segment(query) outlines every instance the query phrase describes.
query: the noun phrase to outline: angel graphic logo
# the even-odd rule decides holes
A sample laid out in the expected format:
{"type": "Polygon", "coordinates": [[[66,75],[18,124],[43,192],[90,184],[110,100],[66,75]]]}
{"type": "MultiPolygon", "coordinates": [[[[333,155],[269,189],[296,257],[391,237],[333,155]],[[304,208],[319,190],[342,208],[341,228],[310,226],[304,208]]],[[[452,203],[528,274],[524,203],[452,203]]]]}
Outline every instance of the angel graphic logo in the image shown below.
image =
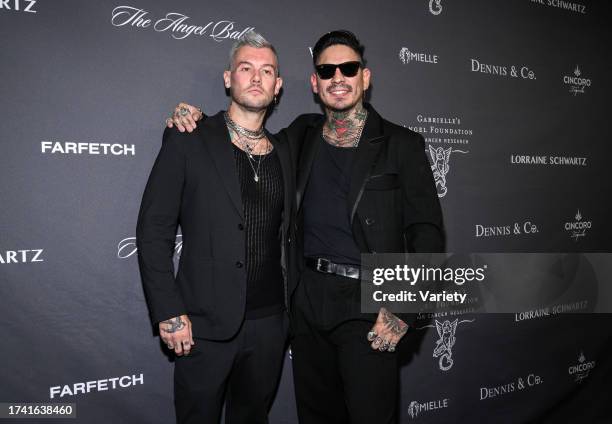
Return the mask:
{"type": "Polygon", "coordinates": [[[441,1],[443,0],[430,0],[429,3],[429,9],[430,13],[436,16],[438,15],[442,12],[442,8],[441,1]]]}
{"type": "MultiPolygon", "coordinates": [[[[453,321],[446,320],[442,322],[436,320],[435,325],[439,338],[436,343],[433,353],[433,358],[439,358],[439,367],[441,371],[447,371],[451,369],[454,363],[452,356],[452,349],[456,341],[455,333],[458,325],[467,322],[472,322],[476,319],[468,320],[460,320],[456,319],[453,321]]],[[[434,327],[434,325],[428,325],[420,328],[434,327]]]]}
{"type": "Polygon", "coordinates": [[[450,168],[449,163],[451,153],[455,152],[460,153],[469,153],[469,151],[460,150],[456,149],[439,147],[435,148],[429,144],[429,152],[432,165],[431,166],[438,194],[438,197],[443,198],[447,193],[447,175],[450,168]]]}

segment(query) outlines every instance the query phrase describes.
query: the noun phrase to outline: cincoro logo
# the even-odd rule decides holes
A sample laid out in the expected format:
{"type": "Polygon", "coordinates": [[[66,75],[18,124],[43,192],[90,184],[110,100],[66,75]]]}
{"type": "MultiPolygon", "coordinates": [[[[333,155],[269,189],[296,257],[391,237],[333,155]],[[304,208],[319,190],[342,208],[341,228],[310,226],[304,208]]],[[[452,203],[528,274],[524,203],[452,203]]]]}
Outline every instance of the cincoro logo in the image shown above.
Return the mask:
{"type": "Polygon", "coordinates": [[[581,70],[577,64],[574,70],[574,76],[570,76],[566,75],[563,77],[563,81],[566,85],[570,85],[569,91],[575,96],[579,93],[584,93],[586,87],[591,87],[591,80],[588,78],[581,77],[581,70]]]}
{"type": "Polygon", "coordinates": [[[585,355],[581,350],[578,360],[578,364],[568,367],[568,374],[571,376],[575,376],[575,382],[580,383],[589,376],[590,371],[596,366],[596,361],[587,361],[585,355]]]}
{"type": "Polygon", "coordinates": [[[580,85],[587,86],[587,87],[591,86],[591,80],[589,79],[573,77],[565,76],[564,78],[564,82],[568,84],[580,85]]]}
{"type": "Polygon", "coordinates": [[[583,222],[578,222],[566,223],[565,225],[565,229],[568,230],[586,229],[590,229],[592,224],[591,225],[591,221],[585,221],[583,222]]]}
{"type": "Polygon", "coordinates": [[[591,361],[586,363],[568,367],[568,373],[571,375],[575,374],[575,373],[587,371],[594,368],[595,366],[595,361],[591,361]]]}
{"type": "Polygon", "coordinates": [[[578,210],[575,216],[575,222],[567,222],[563,225],[565,230],[571,233],[571,237],[576,241],[580,238],[586,236],[586,231],[592,227],[592,221],[582,221],[583,217],[579,210],[578,210]]]}

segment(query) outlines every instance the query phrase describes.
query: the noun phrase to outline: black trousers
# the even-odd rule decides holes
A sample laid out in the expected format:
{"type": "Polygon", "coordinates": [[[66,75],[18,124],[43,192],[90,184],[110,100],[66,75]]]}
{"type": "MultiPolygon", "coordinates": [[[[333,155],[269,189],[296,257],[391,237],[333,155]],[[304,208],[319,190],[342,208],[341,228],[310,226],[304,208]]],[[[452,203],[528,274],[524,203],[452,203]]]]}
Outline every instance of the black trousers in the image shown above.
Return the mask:
{"type": "Polygon", "coordinates": [[[395,423],[399,372],[397,353],[381,352],[372,350],[366,336],[374,323],[373,316],[359,313],[359,303],[355,304],[359,296],[359,281],[306,269],[293,299],[292,318],[293,337],[291,343],[293,371],[299,420],[300,424],[366,424],[395,423]]]}
{"type": "Polygon", "coordinates": [[[174,374],[174,393],[177,424],[215,424],[219,422],[223,405],[225,400],[225,423],[230,424],[251,424],[268,423],[268,412],[274,397],[280,377],[287,338],[288,320],[286,313],[282,313],[258,319],[245,320],[237,335],[229,341],[215,341],[196,339],[190,355],[176,358],[174,374]]]}

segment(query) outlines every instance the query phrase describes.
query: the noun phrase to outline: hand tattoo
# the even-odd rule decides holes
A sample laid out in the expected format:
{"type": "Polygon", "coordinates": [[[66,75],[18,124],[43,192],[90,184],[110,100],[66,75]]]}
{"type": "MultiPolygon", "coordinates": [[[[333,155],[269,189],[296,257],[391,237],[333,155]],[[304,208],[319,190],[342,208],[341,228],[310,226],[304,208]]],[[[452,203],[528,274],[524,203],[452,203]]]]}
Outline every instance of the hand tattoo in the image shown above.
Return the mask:
{"type": "Polygon", "coordinates": [[[182,318],[178,317],[173,317],[175,318],[172,318],[162,322],[164,324],[168,324],[167,328],[160,327],[161,331],[163,331],[167,333],[174,333],[184,328],[185,326],[185,322],[180,319],[182,318]]]}
{"type": "Polygon", "coordinates": [[[386,328],[390,331],[395,335],[399,336],[401,338],[406,333],[408,329],[408,325],[391,313],[384,308],[381,308],[382,320],[386,328]]]}

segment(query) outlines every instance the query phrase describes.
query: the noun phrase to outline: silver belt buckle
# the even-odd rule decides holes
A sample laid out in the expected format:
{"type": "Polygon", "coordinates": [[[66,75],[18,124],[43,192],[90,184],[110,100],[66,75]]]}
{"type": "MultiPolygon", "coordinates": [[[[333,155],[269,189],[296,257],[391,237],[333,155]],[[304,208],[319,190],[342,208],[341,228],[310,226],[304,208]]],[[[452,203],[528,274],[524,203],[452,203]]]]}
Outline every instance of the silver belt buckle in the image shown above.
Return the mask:
{"type": "Polygon", "coordinates": [[[317,258],[317,265],[316,267],[317,271],[325,273],[331,273],[330,267],[331,261],[325,258],[317,258]],[[324,264],[326,265],[326,269],[324,270],[320,269],[323,265],[324,264]]]}

